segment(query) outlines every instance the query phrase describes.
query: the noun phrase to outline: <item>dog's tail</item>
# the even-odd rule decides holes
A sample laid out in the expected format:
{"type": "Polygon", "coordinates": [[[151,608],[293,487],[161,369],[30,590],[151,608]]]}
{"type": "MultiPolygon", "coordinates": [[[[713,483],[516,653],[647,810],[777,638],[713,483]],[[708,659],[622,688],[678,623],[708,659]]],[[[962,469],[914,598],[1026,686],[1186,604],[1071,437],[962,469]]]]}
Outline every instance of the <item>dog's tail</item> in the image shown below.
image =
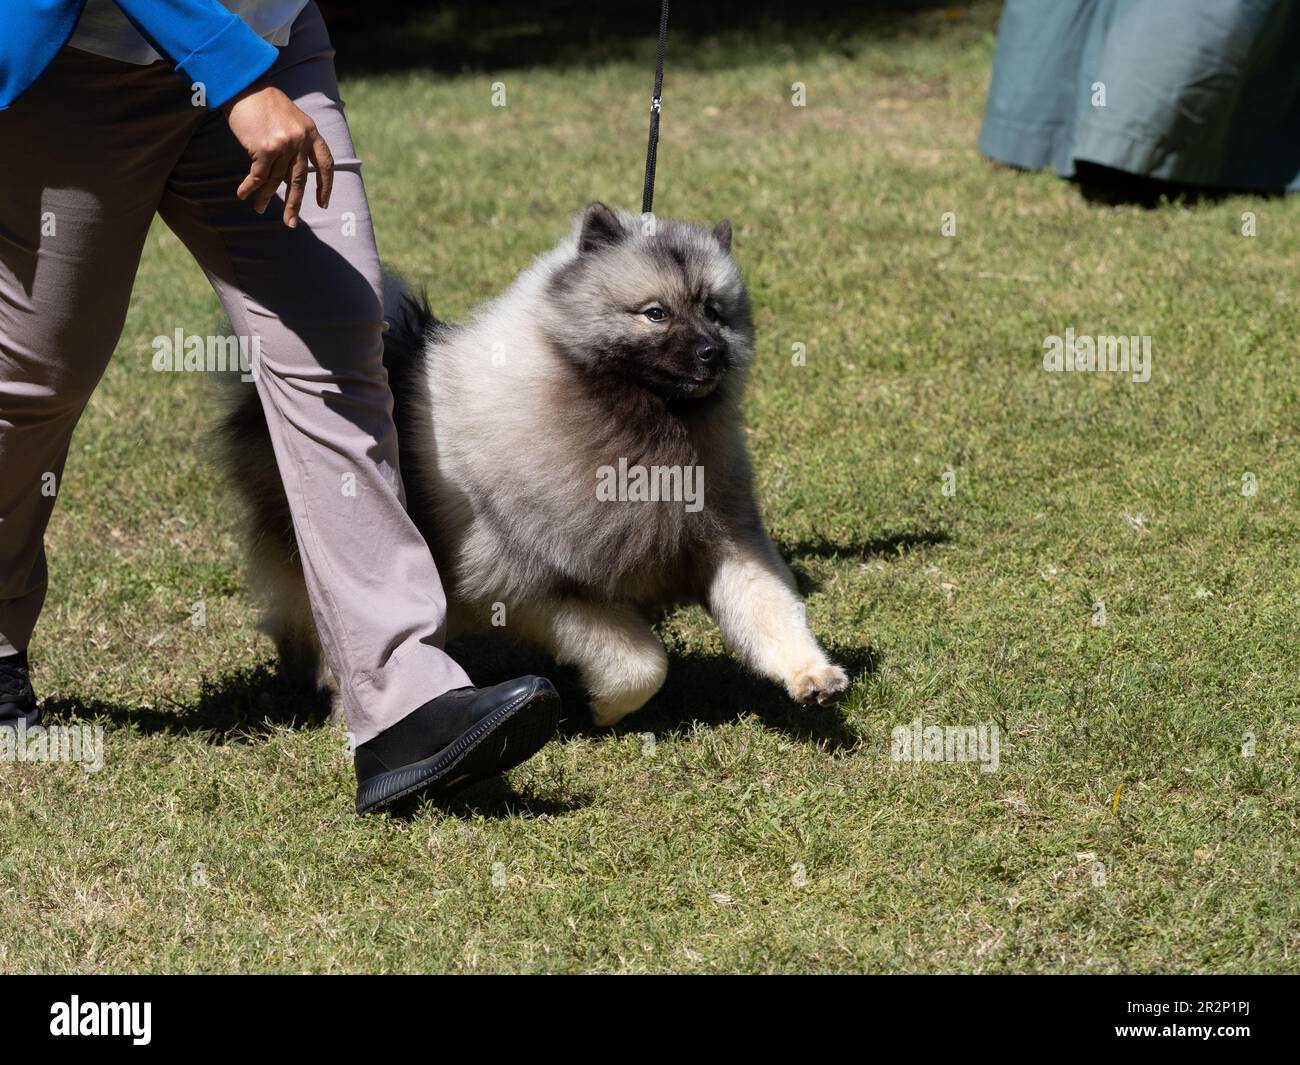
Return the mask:
{"type": "Polygon", "coordinates": [[[426,294],[414,291],[395,273],[385,270],[383,276],[383,309],[385,325],[383,362],[390,376],[402,375],[424,364],[427,342],[447,327],[433,313],[426,294]]]}

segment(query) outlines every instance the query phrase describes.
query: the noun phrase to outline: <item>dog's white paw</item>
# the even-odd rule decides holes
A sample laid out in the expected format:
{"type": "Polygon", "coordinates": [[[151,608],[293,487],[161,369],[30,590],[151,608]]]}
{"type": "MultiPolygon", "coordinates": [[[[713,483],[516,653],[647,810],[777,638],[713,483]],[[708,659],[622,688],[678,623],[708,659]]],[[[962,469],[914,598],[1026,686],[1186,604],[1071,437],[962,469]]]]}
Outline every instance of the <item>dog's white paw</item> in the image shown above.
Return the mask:
{"type": "Polygon", "coordinates": [[[787,681],[787,690],[795,701],[807,704],[829,705],[843,698],[849,686],[849,677],[842,668],[829,662],[819,662],[799,671],[787,681]]]}
{"type": "Polygon", "coordinates": [[[623,651],[613,668],[602,673],[590,672],[583,676],[591,699],[591,711],[594,724],[602,728],[611,727],[628,715],[642,708],[658,691],[664,682],[668,668],[667,655],[662,644],[647,632],[643,646],[623,651]]]}
{"type": "Polygon", "coordinates": [[[599,728],[608,728],[614,725],[631,711],[623,710],[605,705],[598,701],[594,701],[591,705],[591,716],[594,725],[599,728]]]}
{"type": "Polygon", "coordinates": [[[645,698],[634,695],[615,697],[617,698],[593,699],[591,705],[591,712],[593,723],[600,728],[612,727],[625,717],[639,709],[645,703],[645,698]]]}

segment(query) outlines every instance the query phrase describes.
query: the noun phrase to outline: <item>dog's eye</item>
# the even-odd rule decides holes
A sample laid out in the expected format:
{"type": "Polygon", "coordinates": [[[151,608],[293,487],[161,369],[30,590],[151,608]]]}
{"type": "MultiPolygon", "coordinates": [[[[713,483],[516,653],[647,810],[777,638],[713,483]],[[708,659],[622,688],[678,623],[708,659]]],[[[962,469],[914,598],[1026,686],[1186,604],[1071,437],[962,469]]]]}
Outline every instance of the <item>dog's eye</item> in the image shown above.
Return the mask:
{"type": "Polygon", "coordinates": [[[708,302],[705,306],[705,314],[709,321],[719,325],[722,321],[722,316],[717,306],[708,302]]]}
{"type": "Polygon", "coordinates": [[[666,320],[670,316],[664,308],[654,305],[645,309],[642,313],[649,321],[658,323],[666,320]]]}

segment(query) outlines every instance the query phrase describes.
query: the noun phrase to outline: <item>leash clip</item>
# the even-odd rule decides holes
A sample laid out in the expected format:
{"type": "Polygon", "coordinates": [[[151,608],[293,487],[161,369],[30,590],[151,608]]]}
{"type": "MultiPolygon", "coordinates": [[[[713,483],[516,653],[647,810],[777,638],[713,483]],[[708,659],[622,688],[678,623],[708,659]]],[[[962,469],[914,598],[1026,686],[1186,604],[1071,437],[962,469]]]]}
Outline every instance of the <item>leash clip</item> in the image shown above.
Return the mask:
{"type": "Polygon", "coordinates": [[[651,104],[651,113],[659,113],[661,109],[661,97],[657,95],[652,97],[651,104]]]}

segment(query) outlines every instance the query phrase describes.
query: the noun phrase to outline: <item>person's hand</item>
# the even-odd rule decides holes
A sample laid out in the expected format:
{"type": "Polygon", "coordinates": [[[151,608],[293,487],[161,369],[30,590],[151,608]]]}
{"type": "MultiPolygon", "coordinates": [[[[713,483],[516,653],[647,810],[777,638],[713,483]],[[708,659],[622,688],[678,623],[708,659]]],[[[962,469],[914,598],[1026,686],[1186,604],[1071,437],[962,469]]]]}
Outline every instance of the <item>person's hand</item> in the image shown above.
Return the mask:
{"type": "Polygon", "coordinates": [[[282,182],[288,184],[283,219],[287,226],[296,227],[309,171],[309,159],[315,163],[317,174],[317,203],[322,209],[328,206],[332,185],[334,161],[330,150],[310,117],[300,109],[280,90],[271,86],[252,86],[223,105],[222,109],[232,132],[251,157],[251,169],[235,192],[240,201],[254,195],[253,206],[258,213],[263,213],[282,182]]]}

